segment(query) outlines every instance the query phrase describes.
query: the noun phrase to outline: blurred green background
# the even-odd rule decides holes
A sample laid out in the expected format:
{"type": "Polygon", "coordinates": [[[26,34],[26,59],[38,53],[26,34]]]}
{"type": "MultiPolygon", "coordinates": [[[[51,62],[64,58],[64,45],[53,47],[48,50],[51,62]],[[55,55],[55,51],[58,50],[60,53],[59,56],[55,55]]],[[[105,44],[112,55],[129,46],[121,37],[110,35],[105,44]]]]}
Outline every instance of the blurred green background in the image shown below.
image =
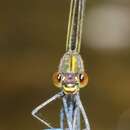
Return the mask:
{"type": "MultiPolygon", "coordinates": [[[[65,46],[67,27],[69,8],[70,0],[5,0],[0,2],[0,130],[40,130],[45,127],[31,116],[32,109],[39,104],[55,94],[58,90],[52,86],[51,75],[56,71],[61,57],[65,51],[65,46]]],[[[87,0],[87,5],[83,31],[83,36],[81,52],[86,67],[89,75],[89,86],[81,91],[81,97],[85,108],[88,114],[92,130],[130,130],[130,38],[129,40],[130,32],[130,0],[87,0]]],[[[45,113],[48,120],[52,120],[55,125],[58,125],[58,119],[59,103],[57,102],[52,104],[45,113]]]]}

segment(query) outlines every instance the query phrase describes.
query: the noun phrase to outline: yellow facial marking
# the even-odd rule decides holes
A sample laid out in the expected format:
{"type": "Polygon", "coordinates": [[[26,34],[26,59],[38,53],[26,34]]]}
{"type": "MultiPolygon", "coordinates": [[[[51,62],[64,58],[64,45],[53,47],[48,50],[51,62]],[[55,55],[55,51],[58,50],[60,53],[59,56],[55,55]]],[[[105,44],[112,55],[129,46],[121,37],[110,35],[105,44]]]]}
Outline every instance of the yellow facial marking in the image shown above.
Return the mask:
{"type": "Polygon", "coordinates": [[[78,89],[76,85],[75,87],[72,88],[64,87],[64,90],[65,94],[73,93],[73,94],[79,91],[79,87],[78,89]]]}
{"type": "Polygon", "coordinates": [[[75,73],[77,69],[77,63],[78,65],[77,60],[78,59],[74,56],[72,56],[71,59],[71,69],[70,67],[71,72],[75,73]]]}

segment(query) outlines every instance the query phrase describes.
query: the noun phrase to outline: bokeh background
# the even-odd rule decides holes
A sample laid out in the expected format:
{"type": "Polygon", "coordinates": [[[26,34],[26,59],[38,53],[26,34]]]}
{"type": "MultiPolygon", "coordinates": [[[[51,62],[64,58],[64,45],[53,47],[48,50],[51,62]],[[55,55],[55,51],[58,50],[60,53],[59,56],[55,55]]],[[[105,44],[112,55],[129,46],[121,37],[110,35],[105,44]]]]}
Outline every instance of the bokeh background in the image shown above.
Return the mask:
{"type": "MultiPolygon", "coordinates": [[[[1,0],[0,3],[0,130],[41,130],[46,127],[44,126],[36,120],[32,118],[31,113],[32,109],[39,104],[55,94],[58,90],[52,86],[51,75],[56,71],[59,61],[65,50],[65,46],[67,27],[69,8],[70,0],[1,0]]],[[[83,30],[83,36],[81,52],[87,70],[89,75],[89,86],[81,91],[81,97],[85,108],[88,114],[92,130],[130,130],[130,37],[130,0],[87,0],[87,5],[83,30]]],[[[44,118],[50,120],[56,125],[58,125],[58,112],[60,107],[58,102],[51,105],[43,114],[48,115],[44,118]]]]}

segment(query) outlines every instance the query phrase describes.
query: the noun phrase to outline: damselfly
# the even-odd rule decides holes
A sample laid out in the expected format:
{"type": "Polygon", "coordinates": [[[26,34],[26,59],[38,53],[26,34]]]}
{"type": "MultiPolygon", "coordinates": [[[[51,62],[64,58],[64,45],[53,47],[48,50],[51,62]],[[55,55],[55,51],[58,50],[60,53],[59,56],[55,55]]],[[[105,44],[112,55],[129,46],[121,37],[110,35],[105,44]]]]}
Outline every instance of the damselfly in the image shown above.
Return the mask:
{"type": "Polygon", "coordinates": [[[63,106],[61,107],[60,116],[60,129],[65,130],[65,129],[72,130],[81,130],[81,120],[80,116],[82,115],[84,123],[84,129],[86,130],[90,130],[90,128],[87,116],[83,106],[81,102],[79,92],[81,88],[85,87],[88,83],[88,78],[87,74],[84,69],[83,61],[79,53],[80,51],[81,41],[82,29],[84,13],[85,8],[86,0],[71,0],[70,9],[67,38],[66,45],[66,51],[62,58],[61,59],[58,71],[53,74],[53,82],[55,86],[61,90],[61,92],[60,92],[49,99],[37,107],[32,111],[32,115],[51,129],[55,129],[49,123],[42,119],[37,115],[39,111],[51,102],[57,99],[57,98],[61,98],[63,102],[63,106]],[[64,124],[65,119],[67,122],[67,128],[64,124]]]}

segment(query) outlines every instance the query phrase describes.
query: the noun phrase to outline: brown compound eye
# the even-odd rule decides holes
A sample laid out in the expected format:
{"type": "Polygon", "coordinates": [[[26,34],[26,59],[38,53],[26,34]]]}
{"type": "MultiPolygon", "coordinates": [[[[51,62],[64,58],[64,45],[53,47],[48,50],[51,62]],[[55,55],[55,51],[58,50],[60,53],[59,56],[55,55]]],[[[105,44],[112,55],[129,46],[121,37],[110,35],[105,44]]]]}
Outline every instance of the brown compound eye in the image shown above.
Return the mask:
{"type": "Polygon", "coordinates": [[[79,75],[80,84],[80,88],[82,88],[86,86],[87,86],[88,82],[88,76],[86,72],[84,72],[84,73],[79,75]]]}
{"type": "Polygon", "coordinates": [[[59,88],[61,87],[61,78],[62,78],[60,73],[59,72],[55,72],[52,77],[53,82],[54,86],[55,86],[59,88]]]}

